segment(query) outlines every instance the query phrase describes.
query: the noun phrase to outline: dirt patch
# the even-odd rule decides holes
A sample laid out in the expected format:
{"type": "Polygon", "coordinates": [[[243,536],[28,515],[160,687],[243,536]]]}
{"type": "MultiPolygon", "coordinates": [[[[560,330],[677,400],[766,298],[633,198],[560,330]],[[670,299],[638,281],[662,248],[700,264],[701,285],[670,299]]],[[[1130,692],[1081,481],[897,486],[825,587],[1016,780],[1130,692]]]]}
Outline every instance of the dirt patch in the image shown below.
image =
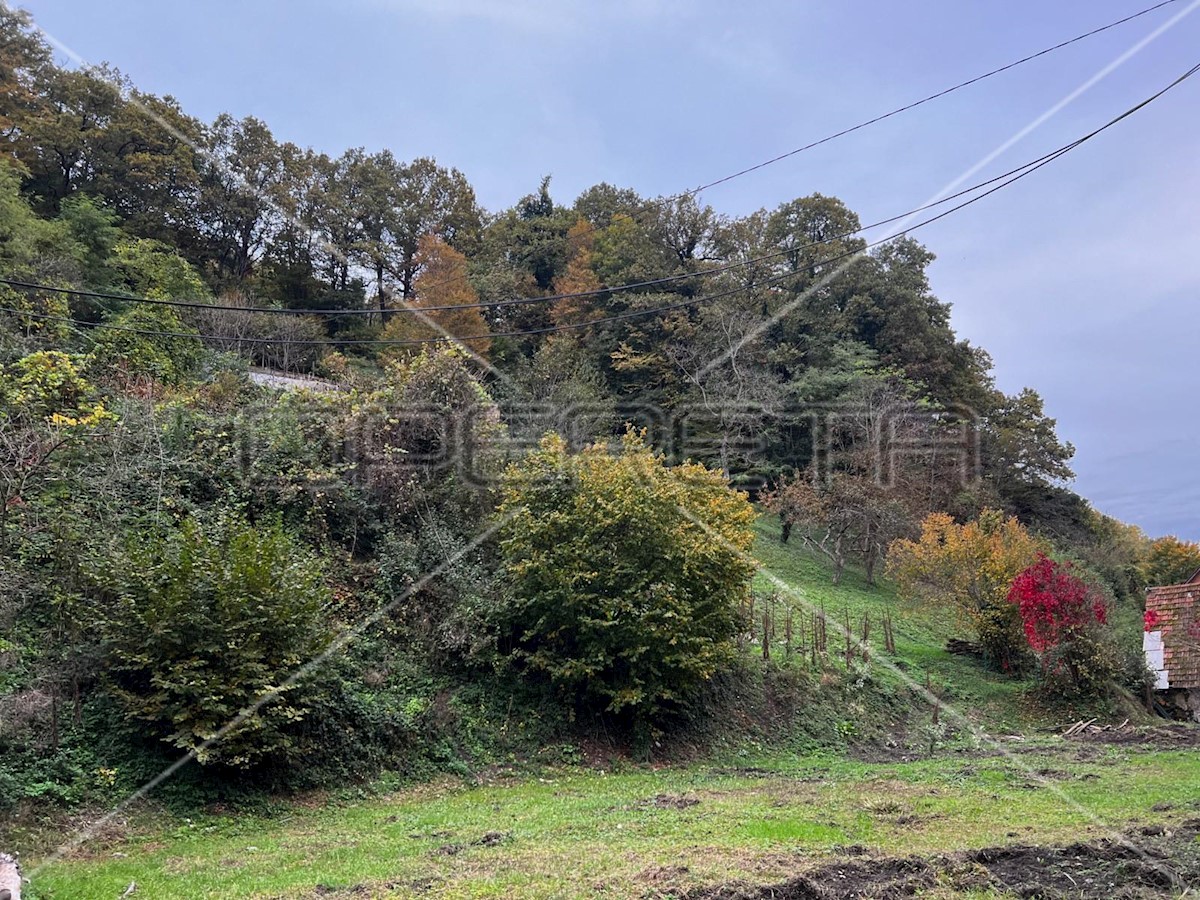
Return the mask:
{"type": "Polygon", "coordinates": [[[471,847],[488,847],[500,845],[508,840],[511,835],[503,832],[491,831],[472,841],[465,843],[450,843],[441,845],[433,852],[437,855],[446,856],[454,856],[471,847]]]}
{"type": "Polygon", "coordinates": [[[1200,748],[1200,727],[1187,724],[1175,724],[1146,727],[1117,729],[1095,732],[1086,732],[1064,739],[1071,743],[1097,745],[1124,746],[1143,746],[1158,749],[1181,749],[1200,748]]]}
{"type": "Polygon", "coordinates": [[[763,886],[733,882],[700,889],[685,895],[690,900],[850,900],[854,898],[902,900],[943,884],[957,891],[995,891],[1026,898],[1101,900],[1173,897],[1200,883],[1200,847],[1195,840],[1200,831],[1200,819],[1175,826],[1143,830],[1126,842],[1114,840],[1049,847],[1017,844],[926,859],[917,857],[872,857],[868,855],[828,863],[785,882],[763,886]]]}
{"type": "Polygon", "coordinates": [[[883,859],[862,859],[825,865],[805,875],[780,884],[765,886],[755,886],[737,882],[706,888],[688,895],[688,900],[835,900],[839,898],[877,898],[881,900],[901,900],[933,887],[937,883],[938,870],[931,862],[917,858],[887,858],[883,859]]]}
{"type": "Polygon", "coordinates": [[[641,801],[638,806],[646,808],[682,810],[699,805],[700,799],[685,795],[676,795],[660,793],[651,798],[641,801]]]}
{"type": "Polygon", "coordinates": [[[678,881],[689,873],[689,867],[680,865],[670,865],[666,866],[652,866],[635,875],[635,881],[658,884],[678,881]]]}
{"type": "Polygon", "coordinates": [[[908,746],[900,741],[891,740],[878,743],[859,743],[849,747],[848,754],[853,760],[869,763],[883,763],[912,762],[928,757],[928,753],[908,746]]]}

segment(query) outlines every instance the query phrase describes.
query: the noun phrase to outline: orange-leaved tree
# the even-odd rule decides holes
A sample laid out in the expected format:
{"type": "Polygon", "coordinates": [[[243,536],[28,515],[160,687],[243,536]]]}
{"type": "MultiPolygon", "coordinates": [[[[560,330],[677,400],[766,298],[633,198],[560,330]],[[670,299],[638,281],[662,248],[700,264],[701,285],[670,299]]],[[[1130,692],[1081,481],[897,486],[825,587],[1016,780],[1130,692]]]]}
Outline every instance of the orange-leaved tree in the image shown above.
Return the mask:
{"type": "MultiPolygon", "coordinates": [[[[449,335],[459,340],[480,356],[486,357],[491,345],[487,324],[479,309],[472,305],[479,303],[479,296],[468,279],[467,261],[464,255],[435,235],[426,235],[421,239],[417,256],[420,272],[414,283],[414,299],[408,306],[427,311],[420,313],[393,311],[381,337],[390,341],[429,341],[449,335]]],[[[396,351],[419,350],[420,345],[393,345],[396,351]]]]}
{"type": "Polygon", "coordinates": [[[1007,601],[1010,587],[1015,578],[1049,549],[1015,518],[991,509],[983,511],[977,520],[961,525],[945,513],[933,513],[923,520],[919,540],[898,539],[889,547],[887,569],[905,599],[951,609],[973,632],[986,658],[1000,669],[1011,672],[1017,666],[1024,641],[1021,619],[1017,607],[1007,601]]]}
{"type": "MultiPolygon", "coordinates": [[[[554,280],[552,288],[555,294],[576,294],[598,291],[602,286],[593,268],[594,229],[585,219],[581,218],[568,230],[567,237],[570,255],[565,271],[554,280]]],[[[554,301],[550,311],[551,319],[555,325],[595,320],[602,315],[599,294],[585,297],[569,297],[554,301]]]]}

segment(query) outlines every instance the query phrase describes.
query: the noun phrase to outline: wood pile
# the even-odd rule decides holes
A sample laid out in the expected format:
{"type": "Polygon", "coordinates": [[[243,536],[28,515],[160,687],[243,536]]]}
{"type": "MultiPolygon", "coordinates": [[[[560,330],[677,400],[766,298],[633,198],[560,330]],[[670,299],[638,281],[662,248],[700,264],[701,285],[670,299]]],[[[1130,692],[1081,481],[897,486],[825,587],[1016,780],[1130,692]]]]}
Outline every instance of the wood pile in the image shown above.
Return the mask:
{"type": "Polygon", "coordinates": [[[1129,719],[1124,720],[1121,724],[1117,725],[1110,724],[1098,725],[1096,717],[1088,720],[1080,720],[1067,726],[1060,726],[1055,730],[1066,729],[1061,731],[1061,737],[1066,738],[1073,737],[1081,734],[1088,733],[1118,732],[1124,730],[1129,724],[1129,719]]]}

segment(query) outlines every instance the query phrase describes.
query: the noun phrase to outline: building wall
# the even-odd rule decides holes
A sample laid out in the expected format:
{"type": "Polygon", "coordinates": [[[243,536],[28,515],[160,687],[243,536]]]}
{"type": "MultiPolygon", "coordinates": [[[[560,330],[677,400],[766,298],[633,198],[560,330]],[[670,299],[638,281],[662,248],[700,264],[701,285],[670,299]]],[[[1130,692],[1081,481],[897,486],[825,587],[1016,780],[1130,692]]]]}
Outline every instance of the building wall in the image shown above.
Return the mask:
{"type": "Polygon", "coordinates": [[[1146,610],[1153,622],[1147,629],[1143,644],[1148,664],[1158,672],[1157,688],[1200,688],[1200,610],[1196,609],[1200,597],[1200,584],[1194,580],[1186,584],[1154,588],[1147,593],[1146,610]]]}

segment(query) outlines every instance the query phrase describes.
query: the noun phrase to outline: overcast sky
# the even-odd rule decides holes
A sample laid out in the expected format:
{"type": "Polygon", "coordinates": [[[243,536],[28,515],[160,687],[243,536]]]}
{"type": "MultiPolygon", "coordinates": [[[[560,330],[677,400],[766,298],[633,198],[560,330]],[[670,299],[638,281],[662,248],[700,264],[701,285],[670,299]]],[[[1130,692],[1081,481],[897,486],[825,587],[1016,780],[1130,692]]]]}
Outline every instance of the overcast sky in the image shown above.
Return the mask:
{"type": "MultiPolygon", "coordinates": [[[[601,180],[651,195],[669,194],[712,180],[1151,5],[1153,0],[982,0],[752,2],[704,0],[219,0],[190,4],[145,0],[26,0],[44,30],[90,62],[109,61],[146,90],[178,97],[186,111],[208,121],[222,111],[264,118],[278,137],[335,154],[350,146],[392,149],[401,159],[427,155],[464,170],[487,208],[506,208],[550,173],[554,197],[564,203],[601,180]]],[[[1126,122],[1013,187],[914,235],[938,254],[931,276],[937,295],[953,304],[957,332],[991,352],[1003,390],[1032,386],[1042,393],[1062,435],[1077,446],[1075,488],[1104,511],[1158,533],[1200,539],[1196,336],[1200,319],[1200,150],[1199,76],[1126,122]]],[[[1200,60],[1200,0],[1179,0],[1153,13],[896,118],[706,192],[705,199],[723,213],[740,214],[817,191],[840,196],[868,222],[921,205],[1011,142],[966,184],[1009,169],[1081,135],[1154,92],[1200,60]]]]}

